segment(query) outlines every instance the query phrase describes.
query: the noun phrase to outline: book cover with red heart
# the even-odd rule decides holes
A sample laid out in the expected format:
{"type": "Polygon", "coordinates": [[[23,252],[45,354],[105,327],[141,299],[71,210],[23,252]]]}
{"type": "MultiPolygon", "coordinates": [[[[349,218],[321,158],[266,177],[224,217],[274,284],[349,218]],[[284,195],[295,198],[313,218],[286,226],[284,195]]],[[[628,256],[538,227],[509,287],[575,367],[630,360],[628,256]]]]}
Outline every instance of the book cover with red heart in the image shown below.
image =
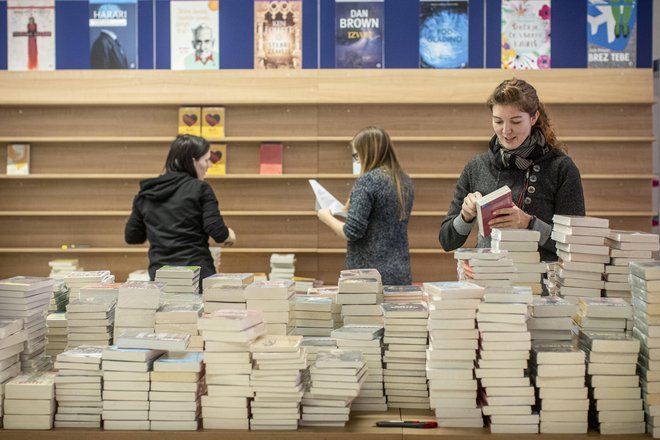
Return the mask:
{"type": "Polygon", "coordinates": [[[201,107],[179,107],[178,134],[187,134],[201,136],[201,107]]]}
{"type": "Polygon", "coordinates": [[[226,175],[227,144],[211,144],[210,149],[211,156],[210,159],[212,164],[207,171],[207,175],[226,175]]]}
{"type": "Polygon", "coordinates": [[[505,208],[509,208],[513,206],[512,196],[510,188],[506,185],[490,193],[477,200],[477,219],[479,228],[479,232],[482,236],[487,237],[491,235],[491,228],[488,224],[490,220],[496,217],[493,213],[499,209],[505,208]]]}
{"type": "Polygon", "coordinates": [[[260,174],[283,174],[283,145],[280,143],[262,143],[260,147],[260,174]]]}
{"type": "Polygon", "coordinates": [[[217,140],[225,137],[225,107],[203,107],[202,110],[201,129],[202,137],[208,140],[217,140]]]}

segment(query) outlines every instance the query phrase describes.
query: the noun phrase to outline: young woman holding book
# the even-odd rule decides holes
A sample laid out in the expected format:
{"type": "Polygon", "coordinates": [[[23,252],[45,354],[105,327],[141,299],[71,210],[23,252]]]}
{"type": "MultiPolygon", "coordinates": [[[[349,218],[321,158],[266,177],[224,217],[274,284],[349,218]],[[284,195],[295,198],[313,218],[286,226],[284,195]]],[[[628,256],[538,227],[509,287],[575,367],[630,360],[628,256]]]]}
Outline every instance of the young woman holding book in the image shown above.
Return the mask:
{"type": "MultiPolygon", "coordinates": [[[[464,168],[459,178],[447,215],[442,222],[439,235],[440,243],[445,250],[450,251],[462,246],[470,233],[477,214],[476,200],[506,185],[512,189],[513,207],[500,209],[493,212],[494,218],[488,222],[491,228],[501,228],[533,229],[540,232],[539,249],[541,261],[557,261],[555,242],[550,237],[553,225],[552,216],[556,214],[584,216],[585,212],[584,196],[579,171],[557,138],[544,106],[540,101],[534,87],[525,81],[513,78],[499,83],[486,102],[491,111],[494,134],[489,143],[489,150],[473,158],[464,168]]],[[[490,247],[490,238],[478,235],[476,247],[490,247]]]]}
{"type": "Polygon", "coordinates": [[[194,265],[201,266],[200,278],[202,279],[216,273],[208,243],[210,237],[226,246],[232,246],[236,239],[234,231],[226,226],[219,210],[217,199],[210,185],[203,180],[210,165],[209,143],[201,137],[190,135],[179,135],[172,143],[166,160],[163,175],[140,181],[140,190],[134,199],[131,214],[125,227],[125,241],[129,244],[141,244],[148,240],[150,245],[149,252],[149,277],[154,280],[156,270],[165,265],[194,265]]]}
{"type": "Polygon", "coordinates": [[[357,133],[351,142],[353,157],[361,163],[361,174],[354,183],[348,202],[348,214],[345,223],[334,217],[328,209],[318,210],[318,218],[327,225],[340,237],[347,241],[346,269],[376,268],[380,273],[384,285],[409,285],[412,281],[408,237],[408,223],[414,199],[414,189],[410,177],[404,172],[399,163],[394,148],[386,131],[377,127],[368,127],[357,133]]]}

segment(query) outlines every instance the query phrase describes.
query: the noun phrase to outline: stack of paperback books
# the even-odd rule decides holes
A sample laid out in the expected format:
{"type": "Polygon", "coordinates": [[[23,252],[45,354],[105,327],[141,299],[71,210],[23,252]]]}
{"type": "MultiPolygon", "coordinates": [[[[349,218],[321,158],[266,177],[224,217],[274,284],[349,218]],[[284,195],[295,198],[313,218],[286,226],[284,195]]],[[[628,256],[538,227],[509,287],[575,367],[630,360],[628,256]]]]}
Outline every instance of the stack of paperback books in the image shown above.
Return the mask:
{"type": "Polygon", "coordinates": [[[200,270],[200,266],[170,266],[166,265],[156,271],[155,280],[157,282],[165,283],[163,300],[167,302],[194,302],[199,292],[200,270]]]}
{"type": "Polygon", "coordinates": [[[0,280],[0,319],[18,319],[23,321],[23,327],[27,335],[27,340],[20,356],[22,372],[33,372],[48,369],[50,361],[46,354],[47,337],[46,314],[53,289],[53,280],[49,278],[17,276],[11,278],[0,280]]]}
{"type": "Polygon", "coordinates": [[[59,280],[63,279],[67,275],[72,272],[85,270],[79,266],[79,259],[56,259],[48,262],[48,265],[51,269],[49,277],[59,280]]]}
{"type": "Polygon", "coordinates": [[[153,369],[150,373],[149,412],[150,430],[196,431],[199,425],[200,405],[200,398],[206,391],[203,362],[203,354],[198,352],[168,352],[154,361],[153,369]]]}
{"type": "Polygon", "coordinates": [[[291,329],[290,326],[293,322],[293,315],[295,295],[294,289],[295,283],[290,280],[271,280],[269,281],[255,281],[246,288],[245,293],[248,309],[262,311],[262,315],[266,326],[266,333],[270,335],[288,335],[291,329]]]}
{"type": "Polygon", "coordinates": [[[295,295],[294,316],[294,325],[293,334],[301,336],[329,336],[334,327],[334,322],[332,312],[332,298],[325,296],[295,295]]]}
{"type": "Polygon", "coordinates": [[[265,326],[261,313],[254,310],[221,309],[203,315],[198,322],[199,329],[205,342],[204,359],[206,366],[206,381],[209,394],[202,396],[202,411],[203,425],[205,429],[249,429],[249,401],[254,394],[250,386],[250,376],[252,368],[250,349],[250,343],[265,334],[265,326]]]}
{"type": "Polygon", "coordinates": [[[506,287],[511,286],[516,279],[516,270],[513,264],[513,260],[508,257],[508,251],[504,250],[496,250],[488,248],[460,248],[455,251],[454,257],[457,261],[457,270],[459,280],[466,280],[484,287],[506,287]]]}
{"type": "Polygon", "coordinates": [[[382,347],[382,340],[384,330],[382,326],[346,325],[331,332],[331,337],[335,338],[339,349],[350,351],[361,351],[369,371],[366,381],[363,384],[359,394],[352,404],[352,411],[387,411],[387,403],[383,388],[382,347]]]}
{"type": "Polygon", "coordinates": [[[416,303],[424,301],[424,293],[422,287],[410,285],[411,286],[387,286],[383,286],[383,302],[406,303],[416,303]]]}
{"type": "Polygon", "coordinates": [[[78,299],[80,290],[83,287],[89,284],[106,284],[115,282],[115,277],[112,275],[110,270],[100,270],[98,271],[75,271],[68,274],[63,278],[64,282],[70,290],[69,294],[71,299],[78,299]]]}
{"type": "Polygon", "coordinates": [[[571,341],[554,342],[540,341],[533,344],[530,362],[530,369],[534,378],[537,391],[537,399],[536,406],[540,413],[540,432],[551,434],[585,434],[588,430],[588,419],[589,401],[585,384],[585,355],[583,351],[576,348],[571,341]]]}
{"type": "Polygon", "coordinates": [[[102,356],[103,386],[103,408],[102,417],[105,430],[150,430],[149,416],[150,404],[149,400],[150,380],[150,373],[154,360],[163,355],[163,350],[132,348],[120,348],[116,346],[105,347],[102,356]]]}
{"type": "Polygon", "coordinates": [[[92,284],[88,284],[80,288],[80,292],[79,293],[80,299],[85,299],[89,298],[96,299],[104,299],[117,301],[119,289],[123,283],[94,283],[92,284]]]}
{"type": "Polygon", "coordinates": [[[54,313],[49,313],[46,319],[47,333],[47,341],[46,351],[47,355],[53,357],[65,350],[67,347],[67,327],[66,312],[52,312],[54,313]]]}
{"type": "Polygon", "coordinates": [[[203,311],[203,306],[201,302],[188,303],[182,302],[176,302],[162,304],[156,313],[155,320],[155,333],[174,333],[190,335],[190,341],[186,350],[199,352],[203,351],[203,340],[198,330],[198,320],[203,311]]]}
{"type": "Polygon", "coordinates": [[[203,279],[203,290],[204,308],[205,312],[210,313],[222,309],[246,309],[246,302],[245,291],[246,287],[254,281],[254,273],[218,273],[203,279]]]}
{"type": "Polygon", "coordinates": [[[578,300],[578,309],[573,318],[577,326],[582,330],[590,330],[602,332],[625,333],[632,334],[633,315],[632,306],[622,298],[595,298],[585,297],[578,300]]]}
{"type": "Polygon", "coordinates": [[[532,230],[522,229],[496,229],[492,230],[491,238],[492,236],[491,245],[494,250],[507,250],[509,259],[511,259],[516,270],[516,277],[513,283],[514,286],[523,286],[530,287],[534,294],[540,295],[542,291],[542,274],[546,273],[546,264],[540,262],[540,256],[538,251],[538,247],[540,238],[540,232],[532,230]]]}
{"type": "Polygon", "coordinates": [[[308,290],[307,295],[313,297],[327,297],[331,298],[332,302],[332,310],[333,328],[338,328],[343,326],[342,309],[342,305],[338,303],[338,286],[327,286],[325,287],[315,287],[308,290]]]}
{"type": "Polygon", "coordinates": [[[528,329],[531,335],[531,339],[535,341],[568,341],[572,340],[573,317],[577,310],[577,305],[559,296],[535,296],[531,306],[531,315],[527,323],[528,329]]]}
{"type": "Polygon", "coordinates": [[[381,305],[384,317],[384,334],[387,340],[383,359],[385,365],[384,372],[384,385],[388,408],[398,408],[429,409],[429,394],[425,376],[426,364],[426,351],[428,347],[428,333],[427,329],[428,309],[424,302],[416,303],[385,303],[381,305]]]}
{"type": "Polygon", "coordinates": [[[0,318],[0,385],[19,374],[21,370],[20,356],[24,348],[24,344],[27,339],[27,333],[23,328],[23,319],[12,319],[0,318]]]}
{"type": "Polygon", "coordinates": [[[631,262],[646,261],[651,261],[653,252],[660,250],[660,236],[657,234],[634,231],[611,230],[605,241],[610,249],[610,264],[605,265],[605,288],[603,296],[610,297],[618,297],[630,300],[631,296],[631,287],[629,279],[629,265],[631,262]]]}
{"type": "Polygon", "coordinates": [[[155,329],[155,314],[160,305],[160,300],[165,284],[156,282],[144,281],[129,281],[121,285],[118,292],[118,297],[115,314],[114,337],[115,342],[122,333],[128,331],[148,332],[153,333],[155,329]]]}
{"type": "Polygon", "coordinates": [[[101,366],[101,356],[104,348],[99,346],[83,345],[76,348],[66,350],[56,357],[55,367],[58,371],[55,381],[55,396],[58,403],[57,413],[55,417],[55,427],[78,428],[101,428],[102,403],[101,366]]]}
{"type": "Polygon", "coordinates": [[[301,346],[305,348],[307,355],[307,361],[308,367],[313,365],[317,357],[318,352],[323,351],[329,350],[337,348],[336,340],[328,335],[328,337],[322,336],[318,337],[312,336],[303,336],[303,340],[301,346]]]}
{"type": "Polygon", "coordinates": [[[250,379],[250,386],[255,394],[254,400],[251,405],[252,415],[250,422],[251,429],[282,430],[293,430],[297,429],[300,416],[300,405],[308,376],[307,362],[305,349],[301,347],[302,336],[264,335],[250,345],[253,361],[253,368],[250,379]]]}
{"type": "Polygon", "coordinates": [[[296,261],[295,254],[271,254],[270,261],[271,270],[269,274],[269,280],[291,280],[295,274],[295,263],[296,261]]]}
{"type": "Polygon", "coordinates": [[[310,378],[311,385],[305,393],[302,402],[302,415],[301,426],[307,426],[344,427],[350,416],[350,405],[357,395],[368,374],[368,369],[364,361],[362,353],[358,351],[335,350],[321,350],[316,360],[310,369],[310,378]]]}
{"type": "Polygon", "coordinates": [[[475,284],[462,282],[436,282],[424,283],[424,290],[428,299],[429,315],[428,325],[429,331],[429,349],[426,354],[426,375],[428,382],[430,397],[430,407],[435,410],[436,418],[441,426],[468,427],[483,427],[482,411],[477,405],[477,382],[474,378],[474,363],[478,347],[478,331],[475,325],[476,310],[484,295],[484,288],[475,284]]]}
{"type": "Polygon", "coordinates": [[[88,299],[75,299],[69,302],[66,314],[68,330],[68,348],[73,348],[82,345],[106,346],[112,344],[113,329],[116,300],[103,298],[99,299],[86,298],[88,299]]]}
{"type": "Polygon", "coordinates": [[[382,310],[379,305],[383,302],[382,284],[380,275],[376,269],[366,269],[364,270],[345,270],[340,273],[340,277],[338,283],[338,294],[337,299],[338,303],[342,305],[342,311],[343,323],[346,325],[382,325],[382,310]]]}
{"type": "Polygon", "coordinates": [[[5,391],[3,424],[5,429],[28,429],[47,430],[52,428],[56,405],[54,384],[55,372],[36,372],[17,376],[5,383],[5,391]]]}

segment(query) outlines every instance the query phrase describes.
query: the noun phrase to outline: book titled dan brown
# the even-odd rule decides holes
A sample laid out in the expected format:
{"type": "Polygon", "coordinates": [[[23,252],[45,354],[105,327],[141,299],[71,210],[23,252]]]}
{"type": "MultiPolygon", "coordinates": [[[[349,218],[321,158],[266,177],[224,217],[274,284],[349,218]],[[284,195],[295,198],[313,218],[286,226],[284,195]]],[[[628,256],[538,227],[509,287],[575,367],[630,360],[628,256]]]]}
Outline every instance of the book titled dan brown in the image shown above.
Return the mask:
{"type": "Polygon", "coordinates": [[[487,237],[491,235],[491,228],[488,223],[494,218],[496,217],[493,213],[500,209],[513,207],[512,195],[510,188],[506,185],[478,199],[476,203],[477,213],[477,220],[479,228],[479,232],[482,236],[487,237]]]}
{"type": "Polygon", "coordinates": [[[283,145],[280,143],[262,143],[260,147],[260,174],[282,174],[283,170],[283,145]]]}

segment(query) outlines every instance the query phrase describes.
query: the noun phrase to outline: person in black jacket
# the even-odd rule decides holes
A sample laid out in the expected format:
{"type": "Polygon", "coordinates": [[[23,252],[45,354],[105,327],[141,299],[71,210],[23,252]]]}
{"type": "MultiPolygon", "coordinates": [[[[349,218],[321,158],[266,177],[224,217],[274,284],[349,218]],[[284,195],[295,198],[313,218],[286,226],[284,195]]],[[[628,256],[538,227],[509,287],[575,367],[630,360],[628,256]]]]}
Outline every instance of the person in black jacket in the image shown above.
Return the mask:
{"type": "Polygon", "coordinates": [[[154,280],[156,270],[165,265],[193,265],[202,266],[200,275],[202,279],[216,273],[209,247],[209,237],[226,246],[234,245],[236,238],[234,231],[226,226],[219,210],[217,199],[211,186],[203,180],[210,163],[210,147],[207,141],[200,137],[191,135],[179,135],[171,145],[165,164],[164,173],[158,177],[140,181],[140,189],[133,202],[132,212],[125,227],[125,241],[129,244],[141,244],[148,240],[150,245],[149,252],[149,277],[154,280]]]}

